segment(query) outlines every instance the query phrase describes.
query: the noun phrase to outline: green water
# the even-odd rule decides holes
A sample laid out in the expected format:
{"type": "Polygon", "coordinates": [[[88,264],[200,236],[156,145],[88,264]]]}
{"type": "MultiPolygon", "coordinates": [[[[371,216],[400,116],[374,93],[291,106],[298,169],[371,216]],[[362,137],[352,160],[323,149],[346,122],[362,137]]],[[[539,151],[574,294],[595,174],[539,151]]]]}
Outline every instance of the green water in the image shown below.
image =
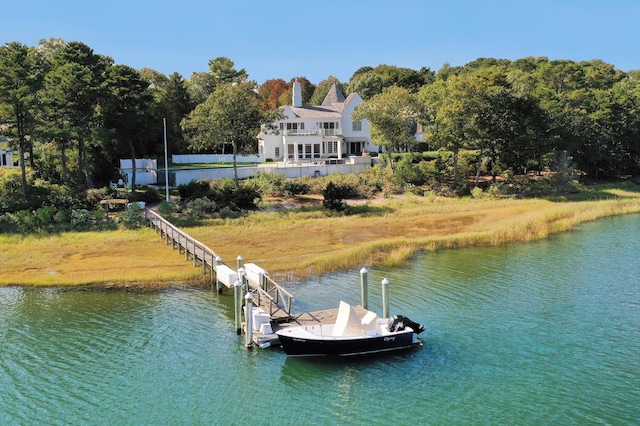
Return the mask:
{"type": "MultiPolygon", "coordinates": [[[[404,269],[370,271],[370,308],[381,312],[380,281],[385,277],[391,280],[391,314],[400,313],[427,324],[422,347],[407,353],[367,359],[314,361],[287,358],[279,348],[246,350],[234,332],[232,296],[183,289],[148,295],[92,292],[28,291],[15,288],[0,288],[0,424],[297,424],[581,424],[640,424],[640,221],[637,215],[603,220],[542,242],[498,248],[475,248],[422,255],[404,269]]],[[[360,298],[358,267],[355,271],[288,286],[296,297],[296,311],[332,308],[342,299],[357,305],[360,298]]]]}

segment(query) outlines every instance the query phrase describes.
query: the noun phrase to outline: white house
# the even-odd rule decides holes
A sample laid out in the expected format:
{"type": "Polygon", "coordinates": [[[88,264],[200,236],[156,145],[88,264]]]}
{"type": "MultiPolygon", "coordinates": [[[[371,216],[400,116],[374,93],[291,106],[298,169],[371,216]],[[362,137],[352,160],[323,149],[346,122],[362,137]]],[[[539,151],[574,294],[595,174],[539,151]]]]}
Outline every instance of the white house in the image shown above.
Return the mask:
{"type": "Polygon", "coordinates": [[[363,103],[362,98],[356,93],[350,95],[346,98],[334,83],[320,106],[302,106],[301,84],[296,81],[293,87],[293,104],[281,107],[285,118],[274,123],[277,132],[263,130],[258,136],[259,155],[263,155],[267,159],[289,163],[301,163],[334,158],[342,158],[350,156],[360,156],[367,152],[378,153],[378,146],[371,143],[369,123],[365,120],[355,121],[350,118],[357,106],[363,103]]]}
{"type": "Polygon", "coordinates": [[[0,167],[10,167],[19,166],[18,160],[18,156],[13,153],[7,146],[5,137],[0,137],[0,167]]]}

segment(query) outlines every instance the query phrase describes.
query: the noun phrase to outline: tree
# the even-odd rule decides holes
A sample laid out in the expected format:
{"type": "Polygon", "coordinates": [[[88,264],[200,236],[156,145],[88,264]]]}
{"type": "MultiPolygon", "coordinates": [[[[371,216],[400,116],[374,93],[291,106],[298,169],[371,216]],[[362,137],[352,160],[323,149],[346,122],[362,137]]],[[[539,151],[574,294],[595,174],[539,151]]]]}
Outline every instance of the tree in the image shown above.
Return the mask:
{"type": "Polygon", "coordinates": [[[139,72],[132,68],[125,65],[114,65],[108,71],[108,75],[105,83],[109,91],[109,96],[103,110],[105,128],[112,130],[119,149],[113,151],[125,154],[127,151],[133,162],[133,168],[132,179],[130,183],[131,190],[135,192],[136,182],[136,170],[135,163],[139,153],[144,154],[146,150],[145,139],[152,135],[159,135],[159,132],[154,132],[150,129],[152,98],[148,90],[148,83],[141,77],[139,72]]]}
{"type": "Polygon", "coordinates": [[[103,164],[102,154],[91,157],[89,148],[91,144],[100,144],[96,132],[101,130],[99,112],[106,95],[104,83],[107,71],[113,64],[113,60],[106,56],[95,54],[90,47],[80,42],[65,43],[57,40],[47,43],[41,42],[41,48],[46,51],[48,73],[45,77],[45,84],[39,95],[42,102],[42,114],[44,122],[51,124],[43,129],[43,133],[54,138],[60,145],[64,171],[66,162],[64,152],[67,146],[75,143],[77,147],[78,175],[78,183],[84,189],[93,187],[92,172],[97,164],[103,164]]]}
{"type": "Polygon", "coordinates": [[[226,144],[231,144],[233,152],[234,182],[237,189],[239,187],[237,169],[237,153],[244,151],[250,151],[255,152],[256,136],[260,130],[260,125],[264,117],[254,85],[251,81],[237,84],[220,84],[204,103],[199,105],[182,122],[182,127],[192,148],[199,151],[220,149],[226,144]]]}
{"type": "Polygon", "coordinates": [[[194,72],[191,77],[189,88],[193,99],[198,104],[205,102],[210,95],[216,90],[217,86],[227,84],[235,84],[248,80],[248,73],[243,69],[237,71],[234,67],[234,62],[225,57],[218,57],[208,62],[209,72],[194,72]]]}
{"type": "MultiPolygon", "coordinates": [[[[17,146],[20,158],[23,195],[26,197],[28,192],[25,161],[27,152],[32,152],[31,133],[35,124],[34,109],[36,102],[36,94],[41,82],[41,74],[38,69],[35,50],[17,42],[13,42],[0,47],[0,111],[7,111],[3,116],[3,121],[7,127],[0,127],[13,146],[17,146]]],[[[33,154],[29,160],[33,163],[33,154]]]]}
{"type": "Polygon", "coordinates": [[[85,188],[93,188],[89,160],[87,154],[86,143],[97,120],[95,113],[99,89],[90,70],[86,67],[75,63],[68,63],[56,68],[47,74],[42,98],[47,107],[50,118],[64,131],[67,138],[76,140],[78,148],[78,163],[79,183],[85,188]]]}
{"type": "Polygon", "coordinates": [[[302,103],[304,105],[308,105],[313,94],[316,86],[311,83],[306,77],[297,77],[292,79],[289,83],[289,89],[285,92],[282,93],[278,99],[278,105],[292,105],[292,90],[294,82],[298,81],[301,87],[302,103]]]}
{"type": "Polygon", "coordinates": [[[276,108],[281,105],[279,102],[280,97],[290,89],[289,85],[282,79],[271,79],[266,81],[261,85],[259,86],[258,93],[260,97],[263,108],[268,111],[276,108]]]}
{"type": "Polygon", "coordinates": [[[414,141],[413,136],[410,131],[412,124],[418,120],[420,113],[420,108],[416,97],[403,88],[393,86],[385,89],[380,93],[357,107],[352,116],[353,120],[367,119],[370,125],[372,142],[383,147],[388,154],[389,167],[393,168],[392,153],[414,141]]]}
{"type": "Polygon", "coordinates": [[[168,151],[175,153],[182,153],[186,148],[186,143],[180,125],[181,120],[195,107],[187,88],[187,84],[183,77],[178,73],[173,73],[168,77],[161,73],[152,69],[144,68],[139,71],[140,75],[149,85],[148,89],[153,98],[154,115],[160,123],[164,117],[166,119],[168,151]]]}
{"type": "Polygon", "coordinates": [[[479,80],[467,74],[449,76],[446,80],[438,80],[434,84],[425,86],[420,90],[419,95],[420,102],[424,110],[423,122],[427,131],[425,135],[430,142],[432,146],[445,148],[453,152],[453,186],[457,188],[458,180],[458,160],[460,149],[470,146],[477,136],[477,129],[474,121],[479,101],[478,96],[481,85],[479,80]]]}

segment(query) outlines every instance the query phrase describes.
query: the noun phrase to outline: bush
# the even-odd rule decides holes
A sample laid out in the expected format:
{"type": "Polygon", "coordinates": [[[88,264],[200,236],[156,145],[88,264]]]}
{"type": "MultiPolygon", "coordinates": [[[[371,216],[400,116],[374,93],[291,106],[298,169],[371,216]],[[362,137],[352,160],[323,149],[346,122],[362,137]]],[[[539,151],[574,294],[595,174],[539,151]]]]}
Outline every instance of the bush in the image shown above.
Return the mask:
{"type": "Polygon", "coordinates": [[[122,225],[128,229],[136,229],[142,227],[144,224],[144,217],[142,214],[142,209],[138,203],[132,203],[127,205],[127,206],[123,213],[119,216],[118,220],[122,225]]]}
{"type": "Polygon", "coordinates": [[[192,180],[187,184],[179,185],[177,189],[182,202],[187,202],[194,199],[199,198],[207,197],[211,196],[211,189],[209,181],[196,181],[192,180]]]}
{"type": "Polygon", "coordinates": [[[188,202],[184,211],[185,214],[193,218],[201,219],[205,218],[209,214],[214,213],[216,209],[216,202],[205,197],[192,200],[188,202]]]}
{"type": "Polygon", "coordinates": [[[336,184],[330,181],[323,192],[324,199],[323,204],[324,207],[331,210],[342,211],[346,210],[348,207],[344,200],[348,196],[344,196],[351,193],[351,189],[347,187],[336,184]]]}
{"type": "Polygon", "coordinates": [[[471,196],[475,199],[479,199],[483,197],[483,189],[479,187],[474,187],[471,191],[471,196]]]}
{"type": "Polygon", "coordinates": [[[299,179],[288,179],[282,184],[282,189],[284,196],[289,197],[296,195],[305,194],[309,193],[310,185],[304,182],[299,179]]]}
{"type": "Polygon", "coordinates": [[[158,212],[163,215],[168,215],[172,214],[175,210],[175,203],[171,203],[166,201],[167,200],[163,200],[159,205],[158,208],[158,212]]]}
{"type": "Polygon", "coordinates": [[[395,171],[395,178],[399,181],[397,182],[401,184],[422,185],[424,182],[424,177],[421,172],[421,168],[412,163],[410,158],[405,158],[396,164],[395,171]]]}
{"type": "Polygon", "coordinates": [[[85,231],[90,229],[93,219],[93,215],[88,210],[84,209],[77,210],[72,210],[71,215],[71,225],[74,230],[81,231],[85,231]]]}

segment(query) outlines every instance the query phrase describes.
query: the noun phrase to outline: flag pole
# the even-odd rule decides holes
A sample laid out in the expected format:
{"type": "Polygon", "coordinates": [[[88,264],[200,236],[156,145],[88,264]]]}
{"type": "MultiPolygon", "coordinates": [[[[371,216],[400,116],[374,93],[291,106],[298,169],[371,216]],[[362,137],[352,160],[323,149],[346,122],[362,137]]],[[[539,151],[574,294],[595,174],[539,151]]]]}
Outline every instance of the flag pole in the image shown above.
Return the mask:
{"type": "Polygon", "coordinates": [[[165,174],[165,189],[166,201],[168,202],[170,201],[169,197],[169,193],[168,170],[168,160],[167,147],[166,118],[163,118],[163,122],[164,144],[164,152],[165,174]]]}

